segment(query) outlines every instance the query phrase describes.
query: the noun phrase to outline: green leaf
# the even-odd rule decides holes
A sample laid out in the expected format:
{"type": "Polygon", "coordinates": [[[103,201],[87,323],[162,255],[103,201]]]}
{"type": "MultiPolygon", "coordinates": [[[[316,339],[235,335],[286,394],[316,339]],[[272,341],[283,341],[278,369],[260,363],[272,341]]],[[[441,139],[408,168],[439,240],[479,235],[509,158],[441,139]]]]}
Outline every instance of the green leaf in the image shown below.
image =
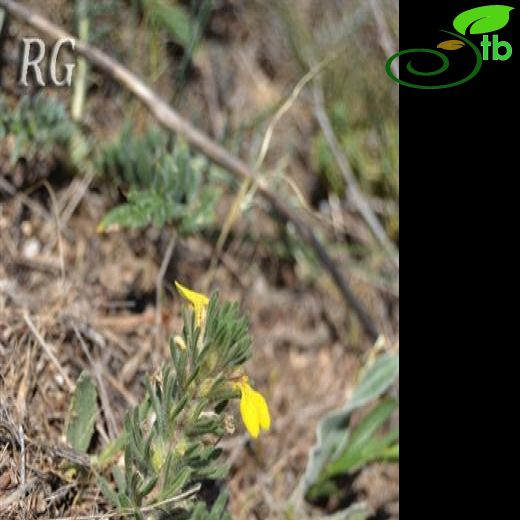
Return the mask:
{"type": "Polygon", "coordinates": [[[152,224],[159,229],[168,223],[173,223],[181,234],[192,234],[210,226],[214,223],[215,207],[221,192],[214,183],[210,186],[204,186],[204,179],[208,161],[200,155],[192,155],[186,143],[179,139],[174,143],[160,131],[150,130],[144,136],[137,138],[125,129],[117,143],[108,146],[104,151],[100,160],[100,168],[120,185],[123,191],[128,192],[126,203],[116,207],[107,213],[98,226],[98,231],[102,232],[122,228],[141,228],[152,224]]]}
{"type": "Polygon", "coordinates": [[[227,492],[223,491],[219,496],[212,508],[210,512],[208,512],[206,504],[202,501],[198,502],[192,511],[189,520],[231,520],[231,518],[226,511],[226,507],[229,496],[227,492]]]}
{"type": "Polygon", "coordinates": [[[304,486],[306,490],[319,480],[325,467],[339,457],[347,445],[350,436],[349,425],[352,413],[363,406],[375,400],[388,389],[398,375],[399,369],[399,355],[384,354],[376,359],[374,363],[367,368],[361,379],[350,400],[343,409],[333,411],[326,415],[319,423],[317,429],[317,441],[310,453],[304,480],[304,486]]]}
{"type": "Polygon", "coordinates": [[[399,461],[399,443],[396,443],[384,449],[381,453],[381,459],[389,461],[395,462],[399,461]]]}
{"type": "Polygon", "coordinates": [[[382,402],[364,418],[350,436],[350,439],[343,452],[335,462],[327,469],[326,473],[328,477],[340,474],[345,474],[356,469],[369,461],[375,460],[380,457],[386,448],[393,443],[397,434],[397,430],[385,438],[383,443],[374,437],[377,432],[398,406],[396,400],[387,400],[382,402]]]}
{"type": "Polygon", "coordinates": [[[225,510],[229,497],[228,493],[224,491],[220,495],[214,505],[211,512],[211,520],[220,520],[225,513],[225,510]]]}
{"type": "Polygon", "coordinates": [[[191,41],[191,35],[193,23],[189,14],[183,6],[178,4],[170,5],[162,0],[145,0],[143,3],[146,10],[150,15],[153,21],[167,29],[177,43],[184,47],[188,47],[191,41]]]}
{"type": "Polygon", "coordinates": [[[509,14],[513,7],[502,5],[489,5],[471,9],[463,12],[454,19],[453,26],[458,32],[464,35],[468,29],[470,34],[483,34],[497,31],[506,26],[509,20],[509,14]]]}
{"type": "Polygon", "coordinates": [[[116,507],[120,507],[120,501],[118,495],[112,488],[108,481],[103,477],[101,475],[97,475],[96,478],[97,483],[102,493],[108,501],[112,503],[116,507]]]}
{"type": "Polygon", "coordinates": [[[115,482],[117,486],[118,491],[123,493],[126,492],[126,483],[124,475],[120,467],[116,465],[115,464],[112,468],[112,474],[115,482]]]}
{"type": "Polygon", "coordinates": [[[77,381],[76,387],[73,393],[68,415],[66,433],[67,439],[71,446],[78,451],[86,453],[89,446],[94,429],[95,420],[98,413],[97,398],[97,391],[96,386],[89,375],[83,371],[77,381]]]}
{"type": "Polygon", "coordinates": [[[353,409],[358,408],[368,403],[383,393],[390,386],[397,376],[399,372],[399,355],[383,354],[374,361],[365,372],[351,399],[349,407],[353,409]]]}
{"type": "Polygon", "coordinates": [[[122,434],[115,439],[109,441],[102,452],[97,458],[97,460],[92,456],[93,462],[96,461],[98,466],[101,468],[105,467],[118,456],[121,451],[123,451],[128,441],[128,438],[125,431],[122,434]]]}
{"type": "Polygon", "coordinates": [[[186,466],[181,468],[176,471],[172,471],[175,464],[171,463],[171,469],[165,473],[161,491],[156,500],[158,502],[173,496],[177,493],[179,493],[189,480],[193,472],[192,468],[186,466]]]}
{"type": "Polygon", "coordinates": [[[157,475],[153,475],[143,482],[139,489],[139,495],[143,497],[147,496],[152,490],[158,480],[158,476],[157,475]]]}

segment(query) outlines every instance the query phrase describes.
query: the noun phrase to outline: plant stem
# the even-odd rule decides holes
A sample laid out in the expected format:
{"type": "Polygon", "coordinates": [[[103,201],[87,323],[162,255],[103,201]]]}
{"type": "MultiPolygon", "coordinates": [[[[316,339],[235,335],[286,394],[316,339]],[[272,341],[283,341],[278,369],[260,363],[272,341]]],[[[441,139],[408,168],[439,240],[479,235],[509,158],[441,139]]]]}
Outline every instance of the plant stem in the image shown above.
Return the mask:
{"type": "MultiPolygon", "coordinates": [[[[86,59],[80,56],[77,61],[77,69],[74,83],[71,110],[72,119],[76,121],[81,121],[83,114],[85,101],[88,66],[86,59]]],[[[76,14],[77,30],[79,39],[83,42],[88,43],[89,28],[88,7],[88,0],[76,0],[76,6],[75,4],[76,14]]]]}

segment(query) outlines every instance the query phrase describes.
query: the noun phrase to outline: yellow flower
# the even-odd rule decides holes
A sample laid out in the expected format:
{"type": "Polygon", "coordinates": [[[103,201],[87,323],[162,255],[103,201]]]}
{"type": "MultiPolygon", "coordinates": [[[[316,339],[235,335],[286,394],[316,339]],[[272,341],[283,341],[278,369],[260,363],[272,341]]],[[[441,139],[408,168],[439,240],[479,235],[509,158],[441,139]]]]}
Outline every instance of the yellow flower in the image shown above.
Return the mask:
{"type": "Polygon", "coordinates": [[[209,302],[209,298],[202,294],[194,291],[187,288],[175,280],[175,285],[180,294],[186,299],[190,302],[194,310],[195,316],[195,320],[196,326],[200,327],[202,323],[205,310],[209,302]]]}
{"type": "Polygon", "coordinates": [[[243,422],[252,438],[256,439],[259,435],[260,429],[269,430],[271,421],[268,406],[264,397],[257,391],[252,388],[249,384],[247,376],[245,376],[235,385],[241,390],[240,410],[243,422]]]}

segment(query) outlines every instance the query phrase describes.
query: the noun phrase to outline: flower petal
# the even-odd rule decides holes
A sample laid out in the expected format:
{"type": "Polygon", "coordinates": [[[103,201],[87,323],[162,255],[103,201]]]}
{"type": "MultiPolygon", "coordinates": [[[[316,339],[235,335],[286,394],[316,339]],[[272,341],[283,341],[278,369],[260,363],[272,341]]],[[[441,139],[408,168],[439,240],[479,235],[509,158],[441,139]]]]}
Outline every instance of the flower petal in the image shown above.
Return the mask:
{"type": "Polygon", "coordinates": [[[180,294],[185,298],[195,307],[200,305],[205,306],[209,304],[209,298],[205,295],[201,293],[196,292],[187,288],[175,280],[175,285],[180,294]]]}
{"type": "Polygon", "coordinates": [[[203,318],[203,313],[204,309],[209,303],[209,299],[206,295],[194,291],[189,289],[181,284],[175,280],[175,285],[179,293],[192,304],[195,314],[195,321],[197,326],[201,325],[203,318]]]}
{"type": "Polygon", "coordinates": [[[241,387],[242,395],[240,405],[240,410],[243,422],[252,438],[256,439],[259,434],[260,426],[259,419],[255,403],[252,399],[248,389],[243,386],[241,387]]]}
{"type": "Polygon", "coordinates": [[[262,394],[255,390],[250,387],[248,392],[250,397],[253,402],[256,409],[260,427],[265,430],[269,430],[271,422],[270,415],[267,403],[265,399],[262,394]]]}

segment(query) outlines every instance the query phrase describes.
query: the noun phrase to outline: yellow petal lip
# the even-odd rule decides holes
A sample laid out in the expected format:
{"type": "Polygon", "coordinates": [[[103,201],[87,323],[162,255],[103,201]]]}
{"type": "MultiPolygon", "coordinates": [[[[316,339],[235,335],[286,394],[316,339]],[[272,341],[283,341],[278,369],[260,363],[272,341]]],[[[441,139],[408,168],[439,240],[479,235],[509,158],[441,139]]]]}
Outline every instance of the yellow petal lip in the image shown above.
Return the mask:
{"type": "Polygon", "coordinates": [[[258,437],[260,429],[259,419],[255,405],[248,392],[242,392],[242,397],[240,403],[240,410],[243,421],[245,426],[252,438],[256,439],[258,437]]]}
{"type": "Polygon", "coordinates": [[[251,399],[253,400],[257,413],[260,427],[266,431],[270,429],[271,420],[270,417],[268,406],[265,399],[262,394],[251,388],[250,391],[251,399]]]}
{"type": "Polygon", "coordinates": [[[209,305],[209,299],[206,295],[199,293],[187,288],[177,281],[175,281],[175,285],[180,294],[190,302],[193,306],[202,305],[209,305]]]}
{"type": "Polygon", "coordinates": [[[247,376],[244,376],[237,385],[241,392],[240,411],[245,426],[252,438],[256,439],[261,429],[266,431],[270,429],[271,420],[267,403],[261,393],[255,390],[249,385],[247,376]]]}
{"type": "Polygon", "coordinates": [[[195,319],[196,325],[200,327],[202,322],[204,310],[209,303],[209,298],[205,295],[192,290],[184,286],[177,281],[175,281],[175,285],[178,291],[184,298],[190,302],[193,307],[195,314],[195,319]]]}

